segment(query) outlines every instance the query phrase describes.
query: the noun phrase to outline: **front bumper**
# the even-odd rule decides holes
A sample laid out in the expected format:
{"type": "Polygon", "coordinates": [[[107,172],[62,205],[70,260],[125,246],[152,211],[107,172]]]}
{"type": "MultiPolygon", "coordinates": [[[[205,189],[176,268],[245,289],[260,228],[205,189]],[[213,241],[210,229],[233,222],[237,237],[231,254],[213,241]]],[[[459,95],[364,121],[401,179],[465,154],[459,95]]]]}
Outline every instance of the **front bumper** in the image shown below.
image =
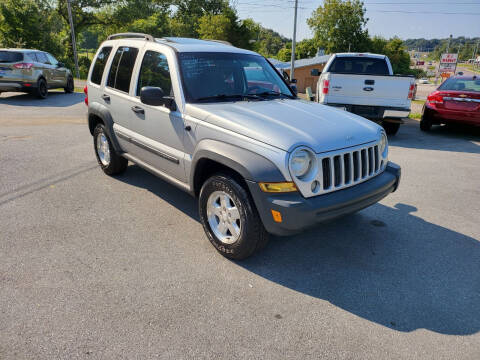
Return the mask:
{"type": "Polygon", "coordinates": [[[306,199],[298,192],[292,193],[276,194],[262,192],[257,182],[247,181],[250,190],[266,230],[275,235],[291,235],[322,222],[355,212],[374,204],[379,201],[398,188],[401,176],[401,168],[396,164],[389,162],[385,171],[371,179],[355,186],[334,192],[306,199]],[[278,223],[274,221],[270,210],[277,210],[282,216],[282,222],[278,223]]]}

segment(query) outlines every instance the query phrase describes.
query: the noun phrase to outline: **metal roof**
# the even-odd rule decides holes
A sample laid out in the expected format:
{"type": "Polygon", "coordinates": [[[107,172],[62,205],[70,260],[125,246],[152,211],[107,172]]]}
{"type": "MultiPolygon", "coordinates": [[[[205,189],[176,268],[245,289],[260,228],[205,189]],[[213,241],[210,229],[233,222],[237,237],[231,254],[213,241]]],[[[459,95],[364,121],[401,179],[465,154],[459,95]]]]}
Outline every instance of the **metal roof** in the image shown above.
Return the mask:
{"type": "MultiPolygon", "coordinates": [[[[296,60],[294,65],[295,69],[313,65],[321,64],[325,64],[329,59],[331,55],[325,55],[321,56],[318,56],[311,58],[302,59],[296,60]]],[[[280,69],[290,69],[290,62],[282,62],[276,59],[272,58],[268,60],[276,67],[280,69]]]]}

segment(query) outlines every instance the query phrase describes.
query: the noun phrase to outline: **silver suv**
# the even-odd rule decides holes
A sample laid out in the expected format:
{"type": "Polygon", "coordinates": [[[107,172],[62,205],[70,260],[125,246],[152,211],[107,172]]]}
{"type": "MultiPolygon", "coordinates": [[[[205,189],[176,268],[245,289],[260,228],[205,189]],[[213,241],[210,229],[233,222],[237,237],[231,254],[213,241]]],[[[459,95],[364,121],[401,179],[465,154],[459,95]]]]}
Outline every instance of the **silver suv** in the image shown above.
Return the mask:
{"type": "Polygon", "coordinates": [[[63,63],[59,62],[50,54],[46,52],[36,50],[20,49],[0,49],[0,92],[28,92],[42,99],[47,98],[49,89],[58,88],[63,88],[66,93],[73,93],[74,89],[74,81],[71,71],[65,67],[63,63]]]}
{"type": "Polygon", "coordinates": [[[86,87],[89,127],[99,165],[109,176],[125,171],[129,160],[197,197],[199,201],[199,215],[209,240],[222,255],[242,260],[267,244],[268,234],[289,235],[326,220],[358,211],[377,202],[398,188],[400,177],[400,167],[388,161],[388,141],[381,127],[356,115],[316,103],[300,100],[276,69],[263,56],[219,42],[182,38],[157,38],[143,34],[116,34],[109,37],[100,47],[91,66],[86,87]]]}

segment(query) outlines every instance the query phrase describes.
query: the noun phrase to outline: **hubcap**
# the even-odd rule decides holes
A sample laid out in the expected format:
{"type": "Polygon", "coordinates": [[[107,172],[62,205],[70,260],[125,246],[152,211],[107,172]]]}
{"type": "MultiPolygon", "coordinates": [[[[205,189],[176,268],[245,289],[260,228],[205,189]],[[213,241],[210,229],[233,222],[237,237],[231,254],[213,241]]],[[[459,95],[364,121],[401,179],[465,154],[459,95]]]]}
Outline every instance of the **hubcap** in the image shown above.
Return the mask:
{"type": "Polygon", "coordinates": [[[98,156],[100,160],[104,166],[108,166],[110,162],[110,150],[108,140],[103,132],[102,132],[97,135],[96,148],[98,156]]]}
{"type": "Polygon", "coordinates": [[[232,244],[238,240],[241,230],[241,223],[239,211],[233,199],[226,193],[222,191],[214,191],[209,197],[207,203],[207,212],[208,222],[213,232],[220,241],[226,244],[232,244]]]}

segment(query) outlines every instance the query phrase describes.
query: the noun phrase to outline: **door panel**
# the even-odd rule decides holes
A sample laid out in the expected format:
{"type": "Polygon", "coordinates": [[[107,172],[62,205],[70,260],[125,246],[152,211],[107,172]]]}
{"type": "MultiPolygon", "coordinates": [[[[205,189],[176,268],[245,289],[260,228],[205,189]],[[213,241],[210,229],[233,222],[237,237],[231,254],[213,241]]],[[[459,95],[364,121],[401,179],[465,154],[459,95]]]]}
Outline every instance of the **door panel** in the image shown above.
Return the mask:
{"type": "Polygon", "coordinates": [[[140,98],[141,88],[145,86],[153,86],[162,88],[166,96],[173,96],[172,86],[168,62],[165,55],[155,51],[146,51],[142,61],[136,86],[136,95],[131,101],[129,129],[135,133],[134,140],[136,147],[134,155],[154,167],[182,181],[186,179],[184,164],[184,150],[183,139],[185,131],[183,119],[179,111],[173,111],[163,106],[152,106],[141,103],[140,98]],[[136,107],[142,109],[143,113],[131,109],[136,107]]]}

